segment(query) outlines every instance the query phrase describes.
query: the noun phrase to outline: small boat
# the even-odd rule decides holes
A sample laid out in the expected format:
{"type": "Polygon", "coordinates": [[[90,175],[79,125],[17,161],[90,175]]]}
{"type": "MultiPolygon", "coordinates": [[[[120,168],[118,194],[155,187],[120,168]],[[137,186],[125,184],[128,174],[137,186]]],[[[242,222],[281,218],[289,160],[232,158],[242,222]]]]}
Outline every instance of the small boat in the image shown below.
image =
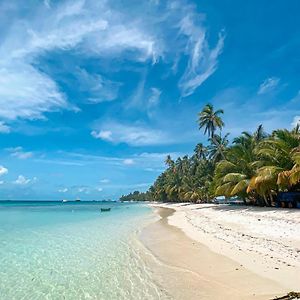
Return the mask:
{"type": "Polygon", "coordinates": [[[62,202],[64,203],[68,202],[68,200],[63,199],[62,202]]]}
{"type": "Polygon", "coordinates": [[[101,208],[101,212],[107,212],[111,210],[111,208],[101,208]]]}

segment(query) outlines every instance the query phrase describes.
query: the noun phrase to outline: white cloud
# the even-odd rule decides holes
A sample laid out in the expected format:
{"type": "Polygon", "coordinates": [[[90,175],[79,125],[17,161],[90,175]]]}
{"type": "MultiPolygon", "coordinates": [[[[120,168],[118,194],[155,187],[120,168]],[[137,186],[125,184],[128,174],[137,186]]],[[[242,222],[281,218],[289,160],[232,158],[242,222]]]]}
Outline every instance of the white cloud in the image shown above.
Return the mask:
{"type": "MultiPolygon", "coordinates": [[[[0,46],[0,117],[12,120],[19,118],[29,119],[42,118],[45,112],[66,109],[77,109],[69,103],[57,84],[54,80],[34,66],[39,56],[54,50],[60,50],[67,51],[75,49],[85,55],[95,54],[101,56],[113,56],[131,49],[136,53],[130,57],[135,60],[155,59],[159,55],[155,49],[155,39],[134,22],[136,21],[112,9],[105,1],[89,2],[81,0],[75,1],[65,1],[58,4],[54,4],[46,0],[42,5],[33,6],[26,16],[20,18],[16,10],[15,19],[11,18],[11,26],[6,26],[2,33],[2,42],[0,46]]],[[[95,103],[114,100],[117,96],[119,84],[111,81],[98,74],[91,75],[87,74],[80,74],[83,81],[89,80],[93,86],[89,100],[95,103]]],[[[15,8],[21,10],[21,6],[15,8]]]]}
{"type": "Polygon", "coordinates": [[[60,188],[58,191],[58,192],[63,193],[64,193],[68,192],[68,188],[60,188]]]}
{"type": "Polygon", "coordinates": [[[116,143],[126,143],[133,146],[155,145],[162,144],[167,144],[173,141],[166,133],[158,129],[153,129],[148,127],[144,125],[127,125],[115,122],[105,123],[100,131],[94,130],[91,133],[92,137],[116,143]]]}
{"type": "Polygon", "coordinates": [[[180,32],[188,37],[188,42],[186,48],[186,50],[189,56],[188,63],[185,71],[179,82],[179,87],[181,91],[181,95],[184,97],[188,96],[194,93],[194,91],[216,71],[218,63],[218,58],[222,51],[224,46],[224,35],[222,31],[220,34],[216,46],[211,49],[208,43],[206,35],[206,28],[199,24],[197,24],[197,19],[201,18],[192,11],[185,15],[180,22],[180,32]]]}
{"type": "Polygon", "coordinates": [[[118,92],[121,85],[121,83],[112,81],[105,78],[99,74],[89,74],[85,69],[80,69],[77,73],[80,85],[80,90],[88,93],[88,97],[87,101],[94,104],[102,102],[115,100],[118,96],[118,92]]]}
{"type": "Polygon", "coordinates": [[[82,186],[83,187],[80,187],[76,190],[80,193],[90,194],[88,193],[90,193],[90,189],[88,187],[82,186]]]}
{"type": "Polygon", "coordinates": [[[155,106],[159,103],[161,93],[162,93],[160,89],[154,87],[152,88],[151,89],[151,95],[149,99],[148,104],[150,107],[155,106]]]}
{"type": "Polygon", "coordinates": [[[96,191],[102,192],[103,190],[104,189],[100,187],[96,189],[98,190],[96,191]]]}
{"type": "Polygon", "coordinates": [[[160,54],[158,49],[156,49],[156,43],[155,39],[144,32],[134,24],[128,24],[124,25],[120,23],[111,27],[109,31],[104,32],[104,35],[100,38],[98,38],[92,42],[97,46],[93,48],[96,53],[104,55],[113,54],[117,55],[124,51],[124,49],[130,49],[138,51],[134,58],[141,61],[145,61],[149,58],[151,58],[153,62],[157,61],[160,54]]]}
{"type": "Polygon", "coordinates": [[[300,125],[300,116],[298,115],[294,117],[292,123],[291,124],[292,128],[297,127],[295,126],[300,125]]]}
{"type": "Polygon", "coordinates": [[[103,179],[102,180],[101,178],[100,183],[108,183],[111,181],[109,179],[105,178],[103,179]]]}
{"type": "Polygon", "coordinates": [[[4,184],[4,181],[2,180],[0,180],[0,185],[4,184]]]}
{"type": "MultiPolygon", "coordinates": [[[[210,76],[214,73],[217,67],[218,57],[223,48],[224,36],[220,35],[215,47],[210,47],[207,38],[207,30],[203,24],[204,17],[196,12],[196,7],[188,4],[184,1],[169,2],[159,6],[152,2],[143,2],[134,9],[123,10],[122,6],[110,5],[110,1],[86,1],[82,0],[54,2],[45,0],[38,5],[32,6],[30,10],[26,10],[27,14],[19,14],[22,10],[22,3],[15,7],[15,12],[11,19],[9,26],[2,25],[0,52],[0,116],[6,120],[44,118],[46,112],[50,112],[68,109],[79,110],[69,102],[67,98],[53,78],[38,67],[40,57],[53,51],[75,51],[84,57],[89,56],[121,59],[142,62],[149,60],[154,63],[161,59],[168,63],[178,62],[182,56],[186,56],[188,60],[186,69],[179,83],[179,87],[183,97],[190,95],[210,76]],[[140,10],[148,13],[140,15],[140,10]]],[[[89,102],[96,103],[117,99],[120,83],[112,81],[99,74],[89,74],[83,69],[78,76],[82,82],[81,89],[91,94],[86,98],[89,102]]],[[[156,103],[159,97],[157,91],[153,90],[153,96],[149,98],[149,103],[156,103]]],[[[3,127],[3,131],[8,131],[8,127],[3,127]]]]}
{"type": "Polygon", "coordinates": [[[124,159],[123,162],[123,164],[128,165],[133,165],[135,163],[133,159],[131,159],[127,158],[129,159],[124,159]]]}
{"type": "Polygon", "coordinates": [[[19,118],[31,119],[43,117],[43,113],[47,111],[54,111],[60,108],[67,108],[68,106],[64,95],[59,90],[55,82],[47,76],[26,63],[19,63],[16,61],[8,66],[1,67],[1,61],[0,64],[0,117],[12,120],[19,118]]]}
{"type": "Polygon", "coordinates": [[[26,185],[33,181],[36,181],[36,177],[35,177],[32,179],[26,178],[25,176],[21,175],[19,175],[17,179],[14,182],[15,184],[20,185],[26,185]]]}
{"type": "Polygon", "coordinates": [[[97,139],[100,139],[108,141],[113,141],[112,136],[112,132],[109,130],[101,130],[98,132],[94,130],[91,133],[92,136],[97,139]]]}
{"type": "Polygon", "coordinates": [[[278,85],[280,81],[280,79],[275,77],[271,77],[264,80],[259,87],[257,94],[260,95],[268,93],[274,90],[278,85]]]}
{"type": "Polygon", "coordinates": [[[0,121],[0,133],[10,133],[11,130],[9,126],[4,123],[5,122],[0,121]]]}
{"type": "Polygon", "coordinates": [[[12,154],[9,154],[13,157],[15,157],[21,159],[27,159],[32,157],[33,156],[33,152],[29,152],[23,151],[23,148],[19,146],[20,147],[10,148],[6,149],[12,154]]]}
{"type": "Polygon", "coordinates": [[[8,169],[1,165],[0,166],[0,176],[4,175],[8,173],[8,169]]]}

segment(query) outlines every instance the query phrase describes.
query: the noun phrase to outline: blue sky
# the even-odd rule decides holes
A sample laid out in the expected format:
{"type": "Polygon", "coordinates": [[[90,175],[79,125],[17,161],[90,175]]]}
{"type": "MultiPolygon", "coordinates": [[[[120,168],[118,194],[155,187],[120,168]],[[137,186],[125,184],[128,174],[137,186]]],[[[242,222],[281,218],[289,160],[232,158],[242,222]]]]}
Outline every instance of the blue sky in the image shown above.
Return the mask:
{"type": "Polygon", "coordinates": [[[170,153],[173,157],[192,152],[195,143],[207,140],[197,128],[197,114],[208,101],[225,110],[225,130],[233,136],[244,130],[254,130],[261,122],[268,131],[277,128],[290,128],[300,119],[300,36],[299,1],[262,0],[244,1],[233,0],[171,1],[103,1],[75,0],[69,1],[0,1],[0,140],[1,144],[0,179],[0,199],[116,199],[123,193],[137,189],[146,190],[164,167],[164,157],[170,153]]]}

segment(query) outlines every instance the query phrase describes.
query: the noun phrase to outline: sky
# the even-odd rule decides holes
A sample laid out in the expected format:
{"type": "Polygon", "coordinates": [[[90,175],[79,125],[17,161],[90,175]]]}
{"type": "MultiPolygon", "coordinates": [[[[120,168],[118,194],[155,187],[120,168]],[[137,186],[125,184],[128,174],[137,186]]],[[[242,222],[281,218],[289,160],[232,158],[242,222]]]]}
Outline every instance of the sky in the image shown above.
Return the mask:
{"type": "Polygon", "coordinates": [[[212,103],[215,107],[224,109],[225,132],[230,132],[231,138],[245,130],[252,131],[261,123],[268,132],[276,128],[292,128],[300,118],[300,2],[296,0],[254,0],[250,1],[228,0],[172,0],[125,1],[83,0],[61,1],[48,0],[8,1],[0,0],[0,200],[48,200],[75,199],[90,200],[117,199],[120,195],[135,190],[146,190],[164,168],[164,159],[168,153],[174,158],[184,154],[191,154],[196,143],[206,141],[206,137],[198,130],[197,114],[206,103],[212,103]]]}

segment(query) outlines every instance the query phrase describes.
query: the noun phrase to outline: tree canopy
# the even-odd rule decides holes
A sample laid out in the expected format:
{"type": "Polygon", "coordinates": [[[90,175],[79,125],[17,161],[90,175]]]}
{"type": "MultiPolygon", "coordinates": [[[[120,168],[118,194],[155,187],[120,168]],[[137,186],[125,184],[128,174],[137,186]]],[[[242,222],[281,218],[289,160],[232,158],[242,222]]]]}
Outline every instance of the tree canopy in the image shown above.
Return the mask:
{"type": "Polygon", "coordinates": [[[199,143],[194,147],[194,153],[190,156],[186,155],[175,159],[168,155],[165,161],[166,167],[165,171],[161,173],[147,192],[141,193],[136,191],[126,196],[122,196],[121,199],[178,202],[188,201],[193,202],[209,202],[218,196],[237,197],[247,203],[254,203],[270,206],[280,191],[300,191],[300,131],[298,126],[291,130],[283,129],[274,130],[271,134],[266,133],[260,124],[254,132],[243,132],[238,136],[229,141],[229,133],[223,134],[224,123],[221,116],[225,113],[222,109],[215,110],[212,104],[207,104],[198,115],[199,129],[204,129],[204,133],[207,137],[207,144],[199,143]]]}

